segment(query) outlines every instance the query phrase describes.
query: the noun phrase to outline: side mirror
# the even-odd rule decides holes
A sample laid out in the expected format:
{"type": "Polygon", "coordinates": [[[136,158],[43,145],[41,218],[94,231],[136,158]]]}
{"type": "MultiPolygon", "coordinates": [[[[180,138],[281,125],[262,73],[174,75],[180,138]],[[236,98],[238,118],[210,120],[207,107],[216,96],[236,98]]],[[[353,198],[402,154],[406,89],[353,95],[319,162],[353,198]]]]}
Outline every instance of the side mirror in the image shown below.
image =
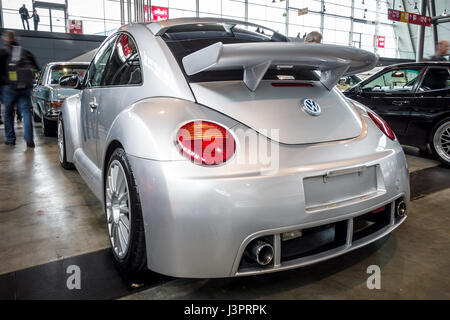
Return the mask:
{"type": "Polygon", "coordinates": [[[71,88],[76,89],[79,87],[80,83],[80,81],[78,75],[68,75],[61,77],[59,80],[59,85],[64,88],[71,88]]]}
{"type": "Polygon", "coordinates": [[[367,87],[366,88],[362,88],[360,92],[363,93],[369,93],[373,91],[373,88],[367,87]]]}

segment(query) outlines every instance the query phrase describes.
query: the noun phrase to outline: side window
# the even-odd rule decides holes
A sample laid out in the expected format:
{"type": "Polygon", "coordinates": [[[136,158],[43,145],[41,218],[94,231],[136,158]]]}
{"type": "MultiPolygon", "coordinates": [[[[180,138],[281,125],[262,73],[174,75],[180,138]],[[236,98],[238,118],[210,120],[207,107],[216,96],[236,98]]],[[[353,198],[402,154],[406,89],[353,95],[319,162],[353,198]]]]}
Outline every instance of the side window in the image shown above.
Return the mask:
{"type": "Polygon", "coordinates": [[[103,74],[115,42],[116,36],[114,36],[105,43],[99,50],[95,56],[88,70],[86,81],[86,86],[93,87],[100,86],[103,74]]]}
{"type": "Polygon", "coordinates": [[[430,68],[427,72],[421,85],[419,89],[420,92],[435,90],[439,90],[446,89],[450,88],[450,74],[448,68],[430,68]]]}
{"type": "Polygon", "coordinates": [[[421,69],[404,69],[392,70],[381,75],[368,83],[361,88],[365,92],[374,92],[389,93],[400,92],[405,93],[412,92],[413,87],[417,80],[421,69]]]}
{"type": "Polygon", "coordinates": [[[114,50],[106,68],[105,75],[102,84],[106,86],[123,85],[136,85],[142,83],[142,74],[139,54],[134,40],[127,34],[120,34],[115,44],[114,50]]]}

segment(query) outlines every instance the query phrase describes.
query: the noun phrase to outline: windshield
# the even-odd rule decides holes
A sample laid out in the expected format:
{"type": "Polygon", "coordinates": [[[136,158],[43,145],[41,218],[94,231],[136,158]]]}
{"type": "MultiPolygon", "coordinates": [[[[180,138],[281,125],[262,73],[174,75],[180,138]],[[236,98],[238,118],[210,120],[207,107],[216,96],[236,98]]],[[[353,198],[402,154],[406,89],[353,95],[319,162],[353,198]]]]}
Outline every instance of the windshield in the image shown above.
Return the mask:
{"type": "Polygon", "coordinates": [[[88,65],[56,65],[54,66],[53,66],[50,72],[49,80],[49,84],[58,84],[61,77],[67,75],[78,75],[80,79],[81,82],[84,77],[85,73],[88,67],[88,65]]]}
{"type": "MultiPolygon", "coordinates": [[[[182,62],[183,57],[215,43],[220,42],[224,44],[262,42],[287,42],[289,41],[285,36],[262,27],[255,26],[219,24],[203,24],[199,23],[172,27],[166,31],[162,37],[177,60],[184,73],[182,62]]],[[[263,80],[317,80],[317,75],[314,71],[303,68],[291,66],[288,68],[278,68],[274,65],[266,73],[263,80]]],[[[189,82],[226,81],[243,79],[243,68],[240,69],[208,71],[201,72],[190,76],[185,75],[189,82]]]]}

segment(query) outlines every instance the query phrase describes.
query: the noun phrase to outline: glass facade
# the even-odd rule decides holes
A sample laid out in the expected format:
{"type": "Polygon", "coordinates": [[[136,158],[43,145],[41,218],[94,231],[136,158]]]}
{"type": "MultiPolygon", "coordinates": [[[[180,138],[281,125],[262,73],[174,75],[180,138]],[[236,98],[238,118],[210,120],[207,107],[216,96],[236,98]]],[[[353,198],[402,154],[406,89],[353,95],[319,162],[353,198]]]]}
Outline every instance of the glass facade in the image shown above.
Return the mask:
{"type": "MultiPolygon", "coordinates": [[[[245,20],[266,26],[291,37],[302,37],[313,30],[320,31],[323,35],[323,43],[346,45],[359,47],[386,57],[400,57],[398,49],[397,41],[392,22],[387,19],[388,1],[382,0],[266,0],[153,0],[144,2],[151,5],[169,8],[169,18],[208,16],[229,18],[245,20]],[[375,36],[384,37],[384,47],[379,47],[375,36]],[[299,15],[299,9],[308,8],[308,14],[299,15]]],[[[81,20],[83,25],[83,33],[105,35],[110,33],[120,26],[120,0],[43,0],[45,2],[63,5],[67,5],[67,18],[71,20],[81,20]]],[[[2,6],[3,24],[5,28],[11,28],[22,29],[22,23],[18,11],[19,7],[25,4],[32,15],[32,0],[2,0],[2,6]]],[[[39,30],[46,31],[67,32],[64,10],[54,9],[38,8],[40,19],[39,30]]],[[[125,21],[128,21],[127,8],[125,3],[125,21]]],[[[30,29],[34,28],[30,19],[30,29]]]]}

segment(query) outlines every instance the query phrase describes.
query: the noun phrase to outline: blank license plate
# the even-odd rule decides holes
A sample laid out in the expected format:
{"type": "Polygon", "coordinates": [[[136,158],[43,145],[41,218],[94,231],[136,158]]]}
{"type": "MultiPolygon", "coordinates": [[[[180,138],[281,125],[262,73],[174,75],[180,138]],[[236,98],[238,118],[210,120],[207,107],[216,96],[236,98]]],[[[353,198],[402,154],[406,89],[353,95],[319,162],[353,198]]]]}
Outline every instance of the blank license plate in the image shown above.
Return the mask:
{"type": "Polygon", "coordinates": [[[376,166],[371,166],[352,169],[332,171],[324,175],[305,178],[303,181],[305,196],[306,208],[308,208],[337,203],[376,192],[377,190],[377,183],[376,166]]]}

